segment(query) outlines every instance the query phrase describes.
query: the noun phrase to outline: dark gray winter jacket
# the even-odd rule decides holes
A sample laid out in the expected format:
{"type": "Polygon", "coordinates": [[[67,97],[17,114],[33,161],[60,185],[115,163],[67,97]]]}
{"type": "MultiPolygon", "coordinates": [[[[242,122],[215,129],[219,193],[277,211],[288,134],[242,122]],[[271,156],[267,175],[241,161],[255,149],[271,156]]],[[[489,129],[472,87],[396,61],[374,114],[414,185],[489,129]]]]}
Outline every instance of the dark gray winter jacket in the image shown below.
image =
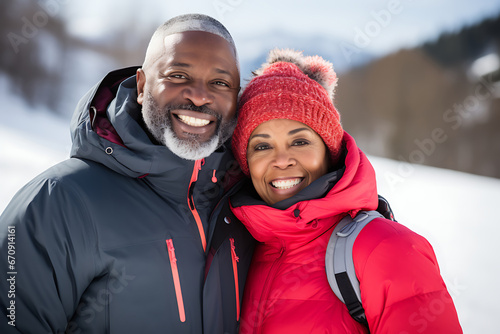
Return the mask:
{"type": "Polygon", "coordinates": [[[20,190],[0,217],[1,279],[1,333],[230,333],[237,332],[239,306],[252,249],[252,242],[248,232],[232,221],[223,195],[234,164],[229,148],[223,147],[205,159],[195,162],[179,158],[163,146],[153,144],[141,126],[141,110],[136,101],[135,67],[110,73],[80,101],[72,122],[73,144],[71,158],[45,171],[20,190]]]}

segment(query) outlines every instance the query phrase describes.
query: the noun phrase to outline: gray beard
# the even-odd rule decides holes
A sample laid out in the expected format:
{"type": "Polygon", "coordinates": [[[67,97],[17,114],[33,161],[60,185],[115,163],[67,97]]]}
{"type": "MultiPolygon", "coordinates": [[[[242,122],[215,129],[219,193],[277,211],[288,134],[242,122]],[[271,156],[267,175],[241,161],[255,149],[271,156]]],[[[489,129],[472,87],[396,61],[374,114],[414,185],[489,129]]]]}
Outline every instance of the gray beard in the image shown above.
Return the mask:
{"type": "Polygon", "coordinates": [[[236,125],[236,117],[228,121],[224,122],[221,120],[221,116],[205,106],[198,107],[193,105],[172,106],[168,106],[162,110],[149,92],[143,102],[142,112],[145,123],[151,133],[156,140],[164,145],[171,151],[178,156],[187,160],[197,160],[208,157],[220,147],[226,140],[230,138],[236,125]],[[188,139],[180,139],[173,130],[171,122],[171,110],[174,109],[184,109],[197,111],[213,115],[217,118],[217,127],[214,135],[208,141],[202,142],[199,141],[199,136],[192,134],[188,139]]]}

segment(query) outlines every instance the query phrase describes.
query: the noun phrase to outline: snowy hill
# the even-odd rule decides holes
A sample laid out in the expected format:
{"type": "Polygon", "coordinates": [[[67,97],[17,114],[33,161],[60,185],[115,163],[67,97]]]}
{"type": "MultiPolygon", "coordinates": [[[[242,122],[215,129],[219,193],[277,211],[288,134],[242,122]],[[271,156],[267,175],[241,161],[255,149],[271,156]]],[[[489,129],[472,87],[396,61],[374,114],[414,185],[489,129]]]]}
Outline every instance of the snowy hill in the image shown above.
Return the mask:
{"type": "MultiPolygon", "coordinates": [[[[428,239],[434,247],[446,282],[457,307],[464,333],[497,333],[494,315],[500,312],[496,298],[500,297],[500,288],[496,284],[500,269],[496,256],[500,253],[500,244],[496,239],[500,229],[496,206],[500,197],[500,180],[482,177],[446,170],[412,165],[370,156],[378,175],[379,192],[389,200],[399,221],[428,239]]],[[[4,81],[0,80],[0,97],[3,103],[0,112],[0,213],[20,187],[43,170],[67,157],[70,149],[69,120],[63,120],[45,111],[28,112],[29,108],[21,101],[9,95],[4,81]]],[[[439,314],[439,300],[429,316],[420,318],[430,321],[439,314]]]]}

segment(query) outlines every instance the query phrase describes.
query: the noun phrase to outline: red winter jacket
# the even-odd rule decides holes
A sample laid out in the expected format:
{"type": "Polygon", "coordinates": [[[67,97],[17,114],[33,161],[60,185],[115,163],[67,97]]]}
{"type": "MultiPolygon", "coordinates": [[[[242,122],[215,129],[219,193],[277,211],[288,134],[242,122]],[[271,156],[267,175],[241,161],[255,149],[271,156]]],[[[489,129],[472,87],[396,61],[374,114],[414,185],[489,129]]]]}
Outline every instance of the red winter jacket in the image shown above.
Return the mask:
{"type": "MultiPolygon", "coordinates": [[[[285,209],[277,209],[254,201],[241,204],[241,197],[232,202],[234,214],[243,222],[254,237],[260,242],[255,251],[245,289],[241,314],[240,333],[367,333],[366,328],[352,319],[345,306],[333,293],[328,283],[325,268],[325,254],[328,241],[334,227],[346,213],[354,216],[360,210],[376,210],[378,200],[374,170],[365,155],[360,151],[351,137],[345,133],[344,140],[347,151],[344,174],[323,198],[301,201],[285,209]]],[[[359,235],[354,245],[353,253],[356,272],[360,281],[361,295],[371,333],[462,333],[452,300],[440,275],[438,264],[431,245],[423,238],[400,224],[378,217],[368,224],[359,235]]]]}

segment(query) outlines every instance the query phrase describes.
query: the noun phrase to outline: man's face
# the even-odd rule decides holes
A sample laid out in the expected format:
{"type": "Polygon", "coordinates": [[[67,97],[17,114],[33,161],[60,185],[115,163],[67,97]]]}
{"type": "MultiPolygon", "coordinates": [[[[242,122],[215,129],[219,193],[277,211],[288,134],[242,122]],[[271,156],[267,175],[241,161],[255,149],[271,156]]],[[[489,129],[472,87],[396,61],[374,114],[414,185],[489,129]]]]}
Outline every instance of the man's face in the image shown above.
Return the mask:
{"type": "Polygon", "coordinates": [[[164,40],[164,52],[152,65],[137,71],[138,103],[143,106],[142,111],[146,125],[155,139],[167,146],[171,151],[183,158],[191,160],[201,159],[209,155],[231,136],[236,122],[236,106],[240,80],[234,52],[229,43],[221,37],[211,33],[193,31],[169,35],[164,40]]]}

